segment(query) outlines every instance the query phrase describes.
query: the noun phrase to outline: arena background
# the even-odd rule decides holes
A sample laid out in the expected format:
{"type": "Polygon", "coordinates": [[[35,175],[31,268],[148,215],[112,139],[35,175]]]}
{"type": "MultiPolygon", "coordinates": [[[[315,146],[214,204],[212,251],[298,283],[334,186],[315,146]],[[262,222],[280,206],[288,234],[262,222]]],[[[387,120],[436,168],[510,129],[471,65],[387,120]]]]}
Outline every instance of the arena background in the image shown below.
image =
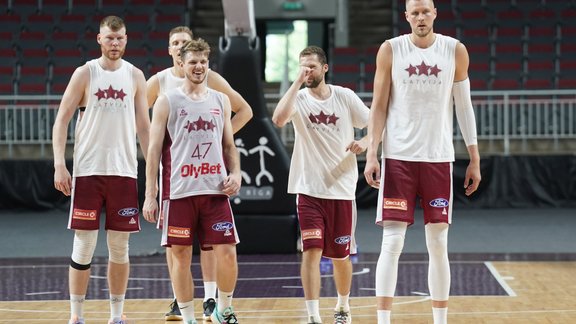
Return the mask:
{"type": "MultiPolygon", "coordinates": [[[[256,0],[252,1],[180,0],[14,0],[0,3],[0,238],[0,323],[56,323],[67,318],[66,262],[71,252],[73,232],[66,230],[69,200],[54,189],[50,132],[61,95],[75,67],[100,54],[95,40],[99,20],[107,14],[122,16],[127,23],[129,40],[125,58],[142,69],[147,77],[171,64],[166,49],[169,29],[185,24],[214,47],[210,62],[254,108],[254,118],[236,137],[236,145],[245,151],[241,163],[251,182],[232,200],[242,241],[238,247],[241,283],[237,290],[239,314],[251,323],[299,322],[305,313],[298,279],[297,226],[294,209],[294,197],[285,193],[287,172],[293,136],[291,128],[276,129],[270,121],[271,112],[290,79],[290,71],[282,69],[282,80],[267,81],[265,71],[270,61],[266,54],[270,35],[295,36],[294,21],[307,21],[306,43],[322,46],[328,52],[330,64],[329,82],[352,88],[370,106],[377,47],[386,39],[409,31],[403,15],[404,1],[370,0],[256,0]],[[290,276],[289,288],[267,289],[255,284],[261,271],[270,276],[290,276]],[[295,297],[276,305],[254,306],[251,298],[273,299],[295,297]],[[263,315],[250,309],[266,309],[263,315]],[[44,315],[31,311],[40,308],[44,315]]],[[[434,31],[459,38],[469,50],[473,101],[477,120],[483,179],[477,194],[469,198],[456,189],[454,219],[449,238],[455,306],[451,306],[451,323],[570,323],[576,321],[574,274],[576,270],[576,68],[576,11],[574,1],[458,0],[437,0],[438,16],[434,31]]],[[[374,223],[376,194],[362,179],[363,157],[360,157],[360,180],[357,186],[359,256],[354,260],[355,280],[352,295],[356,323],[374,321],[373,274],[382,232],[374,223]]],[[[143,232],[130,238],[135,274],[157,278],[158,286],[143,286],[146,293],[129,292],[129,314],[139,322],[159,322],[170,295],[163,268],[163,249],[159,247],[159,233],[149,224],[143,224],[143,232]],[[137,308],[143,302],[150,312],[137,308]]],[[[423,226],[420,220],[408,231],[403,257],[394,318],[401,323],[425,323],[432,319],[427,304],[413,299],[427,294],[425,275],[426,259],[423,226]]],[[[461,188],[467,157],[459,131],[455,126],[455,188],[461,188]]],[[[322,313],[329,318],[334,288],[329,279],[323,282],[323,296],[328,298],[322,313]]],[[[102,300],[105,286],[95,273],[92,299],[102,300]]],[[[94,264],[105,264],[106,248],[101,234],[94,264]]],[[[105,318],[106,304],[94,300],[92,319],[105,318]]],[[[72,124],[67,155],[71,158],[74,135],[72,124]]],[[[323,262],[322,272],[330,279],[331,268],[323,262]]],[[[300,50],[286,43],[285,54],[300,50]]],[[[192,269],[199,278],[197,258],[192,269]]],[[[139,174],[143,175],[144,161],[140,159],[139,174]]],[[[143,178],[138,189],[143,193],[143,178]]]]}

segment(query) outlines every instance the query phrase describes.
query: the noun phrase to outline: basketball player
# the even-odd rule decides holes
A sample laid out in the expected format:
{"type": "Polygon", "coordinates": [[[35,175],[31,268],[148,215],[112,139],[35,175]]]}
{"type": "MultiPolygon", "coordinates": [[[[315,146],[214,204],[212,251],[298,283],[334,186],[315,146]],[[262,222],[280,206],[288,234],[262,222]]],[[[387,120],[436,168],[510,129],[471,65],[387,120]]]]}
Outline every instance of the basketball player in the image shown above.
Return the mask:
{"type": "Polygon", "coordinates": [[[296,79],[277,105],[272,118],[277,126],[281,127],[292,121],[296,135],[289,174],[288,193],[297,194],[297,208],[303,251],[301,274],[309,323],[322,323],[319,310],[320,280],[320,261],[322,256],[332,259],[335,283],[338,293],[338,300],[334,315],[334,323],[351,323],[349,300],[352,274],[352,265],[349,256],[356,253],[354,230],[356,221],[355,192],[358,175],[357,163],[355,155],[364,152],[367,146],[366,137],[359,141],[354,140],[354,128],[365,128],[370,111],[357,95],[349,89],[338,86],[325,84],[325,75],[329,68],[324,51],[317,46],[309,46],[299,53],[300,70],[296,79]]]}
{"type": "Polygon", "coordinates": [[[229,98],[224,94],[207,87],[205,81],[208,71],[209,45],[202,39],[186,42],[180,50],[181,66],[185,74],[184,85],[165,91],[155,102],[151,133],[151,140],[147,166],[146,198],[143,210],[145,219],[155,223],[158,210],[156,182],[161,152],[163,168],[162,174],[164,195],[170,198],[162,204],[163,223],[162,245],[172,245],[172,284],[183,319],[186,324],[196,323],[193,306],[193,283],[190,269],[193,235],[196,234],[201,247],[212,247],[216,256],[218,301],[210,319],[215,323],[238,323],[231,302],[237,276],[236,245],[238,238],[228,197],[239,192],[241,179],[239,155],[234,143],[230,118],[231,112],[229,98]]]}
{"type": "Polygon", "coordinates": [[[101,22],[97,40],[102,52],[101,57],[90,61],[75,70],[64,93],[53,128],[54,174],[54,184],[56,189],[72,197],[68,228],[75,231],[69,278],[71,313],[70,324],[83,324],[83,306],[90,276],[90,266],[96,244],[102,207],[106,205],[106,225],[109,254],[108,277],[110,296],[111,317],[109,323],[125,323],[122,313],[129,272],[128,242],[130,233],[140,231],[137,186],[137,154],[136,133],[139,139],[142,152],[146,157],[148,145],[148,134],[150,123],[146,101],[146,87],[143,72],[122,58],[127,42],[126,27],[122,19],[115,16],[107,16],[101,22]],[[85,107],[81,123],[77,125],[74,153],[73,179],[65,166],[65,152],[68,124],[78,107],[85,107]]]}
{"type": "Polygon", "coordinates": [[[432,0],[407,0],[405,16],[411,27],[412,32],[386,41],[381,45],[376,58],[377,66],[374,83],[374,93],[368,129],[369,143],[364,174],[368,184],[379,189],[377,224],[383,227],[382,245],[376,271],[376,288],[378,324],[390,323],[390,313],[397,280],[398,259],[402,251],[407,226],[413,223],[416,198],[420,198],[424,214],[425,229],[429,260],[428,282],[432,303],[434,324],[447,323],[447,309],[450,286],[450,274],[447,247],[447,236],[452,214],[452,163],[454,159],[453,139],[453,103],[470,158],[470,162],[466,172],[464,186],[465,194],[470,195],[475,192],[481,179],[475,120],[470,94],[470,84],[467,73],[469,58],[465,46],[455,39],[432,32],[437,13],[432,0]],[[377,160],[377,151],[382,140],[382,168],[377,160]]]}
{"type": "MultiPolygon", "coordinates": [[[[177,26],[170,31],[169,36],[168,54],[172,57],[173,66],[163,70],[152,76],[147,82],[147,94],[149,107],[152,107],[159,94],[171,89],[181,86],[184,82],[184,72],[180,64],[179,50],[185,42],[192,40],[193,34],[191,30],[186,26],[177,26]]],[[[230,99],[232,109],[235,113],[231,120],[233,132],[235,133],[243,127],[252,117],[252,109],[242,96],[232,88],[229,84],[221,75],[214,71],[209,69],[206,79],[208,87],[226,94],[230,99]]],[[[204,290],[203,311],[203,319],[208,320],[216,304],[216,260],[212,249],[201,249],[200,254],[201,266],[204,290]]],[[[182,318],[176,298],[170,305],[169,311],[165,315],[165,321],[180,321],[182,318]]],[[[172,268],[172,258],[171,247],[167,246],[166,251],[167,263],[170,275],[172,268]]],[[[163,222],[159,221],[157,226],[161,228],[163,222]]]]}

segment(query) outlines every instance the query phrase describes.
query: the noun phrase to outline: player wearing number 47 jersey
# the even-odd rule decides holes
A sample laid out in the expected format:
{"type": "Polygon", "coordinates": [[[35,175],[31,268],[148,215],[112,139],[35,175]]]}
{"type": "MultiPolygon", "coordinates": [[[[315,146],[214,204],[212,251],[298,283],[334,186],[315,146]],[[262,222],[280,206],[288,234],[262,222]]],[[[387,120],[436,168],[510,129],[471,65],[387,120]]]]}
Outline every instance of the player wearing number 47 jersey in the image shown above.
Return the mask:
{"type": "Polygon", "coordinates": [[[229,98],[222,93],[208,88],[204,82],[208,69],[209,46],[202,38],[185,43],[180,50],[181,64],[185,73],[184,84],[180,87],[166,91],[155,103],[151,130],[147,169],[146,197],[143,210],[145,219],[155,223],[158,213],[157,191],[156,182],[161,154],[163,169],[162,174],[163,196],[170,198],[162,204],[163,222],[162,245],[171,245],[173,256],[172,283],[180,310],[185,324],[194,324],[193,293],[194,289],[190,267],[193,237],[197,234],[201,247],[212,247],[217,259],[217,285],[219,289],[218,303],[210,318],[215,323],[238,323],[231,305],[232,296],[237,277],[236,246],[238,238],[228,197],[238,193],[241,181],[239,155],[234,143],[230,118],[231,110],[229,98]]]}

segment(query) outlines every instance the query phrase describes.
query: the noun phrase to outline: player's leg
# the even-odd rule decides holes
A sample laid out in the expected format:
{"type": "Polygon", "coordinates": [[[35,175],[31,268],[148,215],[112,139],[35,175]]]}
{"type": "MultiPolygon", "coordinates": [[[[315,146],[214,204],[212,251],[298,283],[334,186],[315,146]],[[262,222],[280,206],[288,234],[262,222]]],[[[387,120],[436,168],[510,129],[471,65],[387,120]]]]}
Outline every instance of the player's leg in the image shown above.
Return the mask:
{"type": "Polygon", "coordinates": [[[397,282],[398,261],[403,249],[406,230],[408,225],[413,223],[413,218],[418,179],[414,176],[418,173],[413,171],[418,166],[413,162],[386,159],[382,164],[381,177],[377,211],[377,223],[383,226],[382,246],[376,269],[376,291],[378,324],[390,324],[392,304],[397,282]]]}
{"type": "MultiPolygon", "coordinates": [[[[179,308],[174,288],[172,284],[173,281],[171,279],[171,284],[172,290],[174,297],[171,303],[170,303],[168,312],[165,313],[165,321],[181,321],[182,317],[181,312],[179,308]]],[[[165,250],[166,252],[166,261],[168,270],[168,274],[170,279],[172,278],[173,261],[172,252],[172,248],[168,245],[165,250]]]]}
{"type": "Polygon", "coordinates": [[[334,314],[334,323],[341,324],[346,324],[351,323],[352,317],[350,312],[349,299],[352,277],[352,263],[349,256],[356,253],[356,248],[354,236],[356,220],[356,209],[355,202],[351,200],[323,200],[326,215],[325,222],[325,234],[323,255],[332,259],[335,285],[338,293],[338,298],[334,314]]]}
{"type": "Polygon", "coordinates": [[[452,216],[452,195],[453,191],[452,170],[452,163],[447,162],[445,163],[420,163],[420,173],[422,176],[420,180],[421,186],[422,206],[424,211],[426,242],[429,255],[429,262],[428,283],[432,301],[433,315],[435,324],[443,324],[447,322],[447,310],[450,286],[450,270],[447,247],[448,231],[452,216]]]}
{"type": "Polygon", "coordinates": [[[217,267],[216,256],[212,248],[208,249],[201,249],[200,254],[200,259],[204,290],[203,307],[203,320],[209,320],[212,313],[216,305],[216,298],[217,284],[216,280],[217,276],[217,267]]]}
{"type": "Polygon", "coordinates": [[[392,304],[397,282],[398,265],[398,261],[403,249],[406,230],[408,225],[406,222],[392,221],[383,221],[383,232],[381,250],[378,260],[376,270],[376,291],[378,319],[378,324],[386,324],[390,323],[390,315],[392,308],[392,304]]]}
{"type": "Polygon", "coordinates": [[[235,323],[236,317],[232,307],[232,300],[237,280],[238,272],[238,268],[235,243],[233,244],[219,244],[213,245],[214,253],[217,259],[217,275],[218,297],[216,306],[211,315],[211,321],[218,323],[235,323]]]}
{"type": "Polygon", "coordinates": [[[104,201],[104,187],[102,179],[98,177],[78,177],[73,179],[73,183],[71,197],[71,206],[70,210],[68,228],[75,230],[72,255],[69,270],[69,286],[71,314],[69,323],[80,324],[84,324],[83,315],[83,306],[88,286],[90,274],[90,268],[97,241],[101,209],[104,201]]]}
{"type": "Polygon", "coordinates": [[[305,300],[309,321],[309,323],[321,323],[320,311],[319,310],[319,300],[321,285],[320,266],[320,262],[322,254],[322,249],[318,248],[304,248],[302,256],[301,272],[300,270],[302,284],[304,292],[305,300]]]}
{"type": "Polygon", "coordinates": [[[127,177],[113,176],[107,176],[103,177],[106,182],[106,223],[108,250],[109,254],[108,271],[108,280],[110,296],[110,307],[111,313],[109,323],[114,324],[121,323],[125,323],[123,314],[124,300],[127,287],[130,269],[129,256],[129,241],[130,233],[136,232],[140,231],[137,185],[136,179],[127,177]]]}
{"type": "Polygon", "coordinates": [[[76,230],[75,232],[71,262],[69,269],[69,290],[70,296],[71,318],[69,323],[74,324],[78,323],[83,324],[83,307],[90,277],[90,267],[97,241],[98,231],[94,230],[87,231],[83,230],[76,230]]]}

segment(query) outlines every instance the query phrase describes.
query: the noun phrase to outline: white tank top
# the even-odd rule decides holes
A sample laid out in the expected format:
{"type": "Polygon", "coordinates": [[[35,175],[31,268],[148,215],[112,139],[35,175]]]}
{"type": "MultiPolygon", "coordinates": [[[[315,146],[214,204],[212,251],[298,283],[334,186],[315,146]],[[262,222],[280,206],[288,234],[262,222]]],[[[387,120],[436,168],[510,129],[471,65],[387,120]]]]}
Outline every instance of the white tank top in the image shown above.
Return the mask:
{"type": "Polygon", "coordinates": [[[389,40],[393,53],[392,76],[392,84],[386,128],[383,134],[383,157],[408,161],[443,162],[454,161],[454,151],[452,139],[453,129],[453,104],[452,89],[455,71],[455,50],[458,40],[447,36],[436,34],[436,39],[430,47],[424,49],[416,47],[410,39],[409,35],[403,35],[389,40]]]}
{"type": "Polygon", "coordinates": [[[207,88],[207,94],[203,100],[193,100],[184,94],[181,87],[169,90],[165,94],[169,103],[169,113],[162,155],[163,175],[163,198],[177,199],[191,196],[209,194],[224,194],[221,190],[221,184],[227,175],[223,157],[222,143],[224,120],[224,94],[207,88]]]}
{"type": "Polygon", "coordinates": [[[295,194],[299,193],[323,199],[334,199],[351,200],[355,199],[355,193],[358,176],[357,163],[355,155],[346,151],[346,146],[354,140],[354,128],[366,128],[370,110],[352,90],[330,84],[331,93],[327,100],[319,100],[312,96],[307,88],[299,90],[294,105],[295,109],[290,119],[293,124],[295,132],[295,139],[289,174],[288,192],[295,194]]]}
{"type": "Polygon", "coordinates": [[[105,71],[98,62],[97,58],[86,63],[90,70],[89,95],[85,111],[76,131],[73,172],[75,177],[97,175],[110,175],[137,178],[137,153],[134,96],[135,92],[132,74],[133,64],[123,60],[120,68],[114,71],[105,71]]]}

